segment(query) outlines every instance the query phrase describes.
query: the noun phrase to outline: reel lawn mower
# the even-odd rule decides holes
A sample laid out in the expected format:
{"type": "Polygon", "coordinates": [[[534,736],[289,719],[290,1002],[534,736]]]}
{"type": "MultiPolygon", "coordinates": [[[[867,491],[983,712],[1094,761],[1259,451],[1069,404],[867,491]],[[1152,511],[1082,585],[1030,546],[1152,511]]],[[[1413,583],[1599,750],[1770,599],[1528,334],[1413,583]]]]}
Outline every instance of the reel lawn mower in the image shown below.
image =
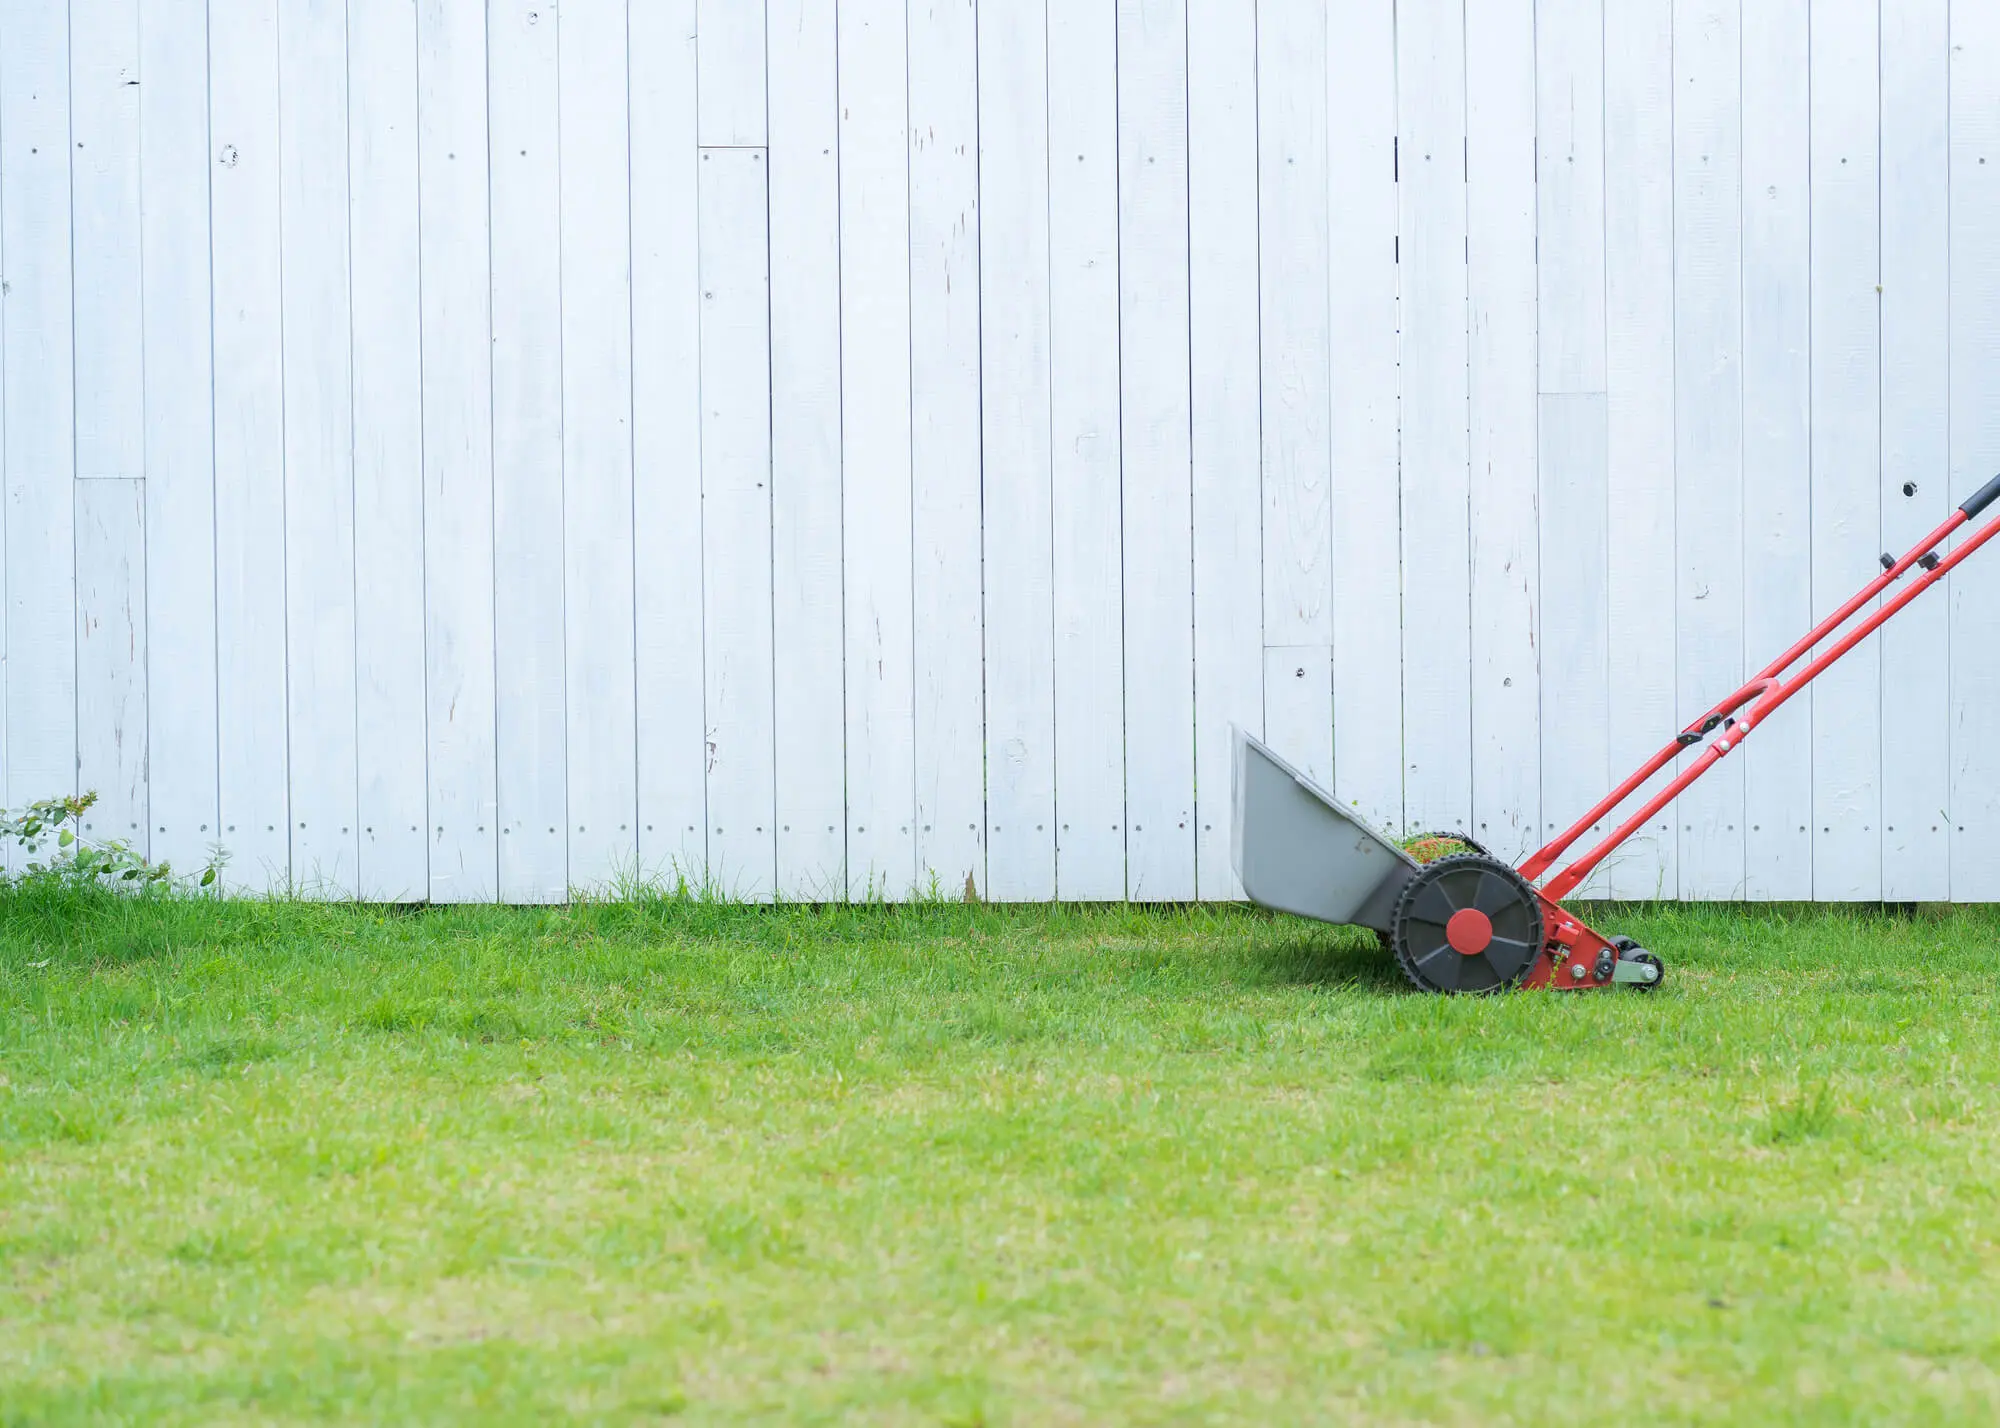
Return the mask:
{"type": "Polygon", "coordinates": [[[1618,986],[1656,990],[1665,974],[1660,959],[1628,938],[1606,937],[1561,905],[1606,858],[1747,738],[1757,725],[2000,532],[2000,518],[1986,522],[1944,555],[1938,549],[2000,499],[1998,476],[1900,560],[1884,554],[1880,574],[1766,668],[1688,727],[1559,836],[1515,868],[1460,833],[1434,837],[1471,850],[1423,862],[1360,818],[1250,734],[1235,731],[1232,849],[1234,867],[1250,899],[1263,906],[1323,921],[1375,929],[1415,987],[1433,993],[1488,992],[1520,986],[1582,991],[1618,986]],[[1670,764],[1705,743],[1678,774],[1600,842],[1558,871],[1552,871],[1572,846],[1670,764]],[[1914,570],[1915,577],[1813,657],[1812,651],[1914,570]]]}

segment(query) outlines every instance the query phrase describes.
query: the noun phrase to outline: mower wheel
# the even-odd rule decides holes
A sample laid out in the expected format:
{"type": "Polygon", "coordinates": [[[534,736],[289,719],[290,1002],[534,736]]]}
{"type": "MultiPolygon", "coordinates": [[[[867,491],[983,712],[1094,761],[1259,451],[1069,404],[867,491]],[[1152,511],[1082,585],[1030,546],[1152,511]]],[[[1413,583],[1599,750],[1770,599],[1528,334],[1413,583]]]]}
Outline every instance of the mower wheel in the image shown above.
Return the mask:
{"type": "Polygon", "coordinates": [[[1396,906],[1389,940],[1403,973],[1420,990],[1435,993],[1471,993],[1503,990],[1519,984],[1531,970],[1544,944],[1544,928],[1540,902],[1533,888],[1511,866],[1483,854],[1464,854],[1439,860],[1424,867],[1405,887],[1396,906]]]}

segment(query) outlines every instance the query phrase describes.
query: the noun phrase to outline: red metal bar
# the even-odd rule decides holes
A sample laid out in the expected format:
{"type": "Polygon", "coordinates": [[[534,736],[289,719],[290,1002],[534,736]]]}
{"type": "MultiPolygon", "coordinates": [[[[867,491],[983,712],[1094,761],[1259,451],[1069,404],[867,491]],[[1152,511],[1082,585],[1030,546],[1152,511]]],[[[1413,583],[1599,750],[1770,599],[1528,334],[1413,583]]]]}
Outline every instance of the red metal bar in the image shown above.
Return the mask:
{"type": "Polygon", "coordinates": [[[1909,572],[1972,517],[1961,507],[1952,517],[1742,687],[1690,727],[1555,840],[1523,864],[1520,872],[1532,881],[1542,876],[1575,842],[1686,749],[1719,728],[1720,736],[1690,765],[1612,833],[1541,888],[1546,897],[1558,901],[1579,886],[1600,863],[1742,741],[1754,727],[2000,531],[2000,520],[1992,521],[1922,574],[1895,598],[1882,605],[1789,680],[1781,676],[1891,584],[1909,572]],[[1750,711],[1737,721],[1730,718],[1747,704],[1750,711]]]}

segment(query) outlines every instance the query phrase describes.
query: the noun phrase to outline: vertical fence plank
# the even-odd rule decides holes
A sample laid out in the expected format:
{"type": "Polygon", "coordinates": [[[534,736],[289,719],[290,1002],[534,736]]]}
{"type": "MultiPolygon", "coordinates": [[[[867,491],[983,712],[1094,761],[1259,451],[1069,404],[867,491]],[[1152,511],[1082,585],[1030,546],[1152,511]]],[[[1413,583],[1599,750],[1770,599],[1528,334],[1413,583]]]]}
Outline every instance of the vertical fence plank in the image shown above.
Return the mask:
{"type": "MultiPolygon", "coordinates": [[[[405,903],[428,895],[424,583],[424,521],[416,26],[414,8],[394,0],[351,0],[348,19],[350,245],[353,367],[355,599],[359,844],[358,891],[365,898],[405,903]]],[[[149,570],[168,555],[157,548],[150,553],[149,570]]]]}
{"type": "Polygon", "coordinates": [[[1392,832],[1404,827],[1399,367],[1399,211],[1394,7],[1390,0],[1350,0],[1330,9],[1327,66],[1328,146],[1332,360],[1331,405],[1332,480],[1334,789],[1366,818],[1392,832]]]}
{"type": "Polygon", "coordinates": [[[1258,18],[1260,281],[1266,738],[1285,758],[1325,785],[1333,782],[1330,378],[1331,344],[1328,128],[1328,37],[1326,6],[1299,0],[1283,0],[1260,10],[1258,18]]]}
{"type": "Polygon", "coordinates": [[[622,0],[573,0],[561,13],[560,75],[563,511],[569,884],[599,890],[637,875],[637,844],[633,501],[630,161],[626,7],[622,0]]]}
{"type": "Polygon", "coordinates": [[[252,892],[291,886],[287,765],[284,456],[278,37],[276,0],[214,0],[210,8],[214,312],[216,549],[221,835],[229,854],[225,886],[252,892]]]}
{"type": "Polygon", "coordinates": [[[778,888],[787,898],[836,899],[847,894],[846,719],[843,650],[841,401],[842,275],[840,95],[834,0],[771,0],[769,27],[774,630],[778,888]]]}
{"type": "Polygon", "coordinates": [[[282,0],[279,13],[281,254],[283,351],[286,668],[293,884],[320,896],[353,896],[358,860],[353,446],[348,235],[349,230],[346,0],[282,0]]]}
{"type": "MultiPolygon", "coordinates": [[[[2000,117],[2000,7],[1959,4],[1951,7],[1950,122],[1951,498],[1967,499],[2000,469],[2000,324],[2000,117]]],[[[2000,828],[2000,646],[1992,635],[1993,610],[2000,609],[2000,561],[1983,551],[1951,576],[1951,766],[1951,896],[1959,901],[2000,900],[2000,863],[1992,854],[2000,828]]]]}
{"type": "Polygon", "coordinates": [[[972,0],[918,0],[909,7],[911,330],[915,716],[914,723],[919,881],[924,890],[947,894],[986,887],[981,533],[980,244],[976,6],[972,0]]]}
{"type": "Polygon", "coordinates": [[[1000,900],[1044,900],[1055,895],[1055,825],[1050,368],[1050,278],[1047,14],[1043,4],[981,8],[978,18],[984,489],[984,582],[987,732],[988,869],[990,895],[1000,900]]]}
{"type": "Polygon", "coordinates": [[[905,897],[916,881],[913,640],[912,453],[908,94],[906,7],[900,0],[847,0],[840,23],[840,180],[843,520],[848,559],[845,570],[849,892],[905,897]]]}
{"type": "Polygon", "coordinates": [[[68,18],[58,6],[15,2],[0,11],[0,206],[0,249],[6,260],[6,292],[0,296],[0,404],[4,404],[4,528],[6,689],[4,729],[5,799],[9,806],[77,791],[74,436],[68,18]]]}
{"type": "Polygon", "coordinates": [[[1118,12],[1119,206],[1124,494],[1125,748],[1129,896],[1142,901],[1182,901],[1196,895],[1192,595],[1190,288],[1188,159],[1188,21],[1185,0],[1122,0],[1118,12]]]}
{"type": "Polygon", "coordinates": [[[144,394],[140,208],[139,24],[134,0],[76,0],[70,15],[71,183],[75,400],[75,475],[114,478],[116,490],[95,493],[82,481],[75,492],[77,782],[100,797],[84,825],[93,836],[123,838],[143,853],[149,842],[145,771],[147,743],[144,577],[144,394]]]}
{"type": "Polygon", "coordinates": [[[559,80],[560,31],[572,23],[587,30],[583,9],[558,11],[541,0],[494,0],[489,11],[492,321],[495,704],[499,897],[513,903],[562,902],[570,889],[566,667],[564,226],[559,80]]]}
{"type": "Polygon", "coordinates": [[[1191,440],[1195,667],[1195,777],[1198,893],[1202,898],[1236,899],[1243,894],[1231,863],[1232,726],[1263,732],[1262,639],[1250,637],[1262,627],[1257,165],[1244,161],[1257,147],[1257,14],[1253,0],[1188,0],[1188,64],[1191,440]]]}
{"type": "MultiPolygon", "coordinates": [[[[1540,316],[1539,383],[1540,546],[1547,554],[1540,577],[1540,640],[1545,678],[1541,693],[1542,835],[1568,827],[1611,787],[1608,738],[1609,674],[1609,459],[1606,282],[1604,5],[1601,0],[1563,0],[1543,7],[1535,25],[1540,132],[1539,187],[1540,316]]],[[[1600,871],[1583,891],[1601,893],[1607,875],[1600,871]]],[[[1587,837],[1599,836],[1614,824],[1600,822],[1587,837]]]]}
{"type": "Polygon", "coordinates": [[[1518,859],[1538,845],[1543,769],[1538,732],[1541,684],[1538,660],[1537,385],[1536,27],[1533,0],[1513,0],[1466,9],[1470,452],[1470,502],[1473,836],[1504,859],[1518,859]]]}
{"type": "MultiPolygon", "coordinates": [[[[1743,36],[1743,264],[1744,550],[1743,626],[1746,664],[1759,669],[1809,629],[1816,615],[1811,564],[1811,352],[1811,134],[1807,4],[1803,0],[1747,8],[1743,36]]],[[[1753,898],[1803,899],[1812,896],[1813,705],[1799,698],[1780,711],[1740,755],[1746,789],[1746,894],[1753,898]]]]}
{"type": "Polygon", "coordinates": [[[695,22],[699,71],[698,86],[698,142],[703,146],[762,147],[767,141],[766,0],[697,0],[695,22]]]}
{"type": "MultiPolygon", "coordinates": [[[[1123,78],[1115,4],[1056,4],[1049,6],[1049,197],[1054,655],[1057,890],[1065,900],[1119,899],[1126,891],[1125,710],[1120,472],[1120,198],[1119,107],[1123,78]]],[[[1138,674],[1143,700],[1162,670],[1138,674]]]]}
{"type": "Polygon", "coordinates": [[[629,10],[632,193],[631,197],[634,469],[635,614],[640,876],[672,888],[703,885],[708,877],[707,831],[701,401],[699,388],[701,299],[699,255],[695,0],[664,0],[629,10]]]}
{"type": "Polygon", "coordinates": [[[702,487],[710,877],[721,893],[754,900],[771,898],[775,889],[771,511],[769,316],[766,172],[761,149],[702,149],[700,159],[702,487]]]}
{"type": "Polygon", "coordinates": [[[483,8],[432,0],[419,0],[420,235],[421,251],[429,805],[431,896],[440,902],[475,901],[494,897],[497,883],[497,821],[492,461],[490,224],[488,165],[487,27],[483,8]]]}
{"type": "MultiPolygon", "coordinates": [[[[1675,382],[1678,509],[1687,516],[1676,523],[1676,663],[1680,693],[1677,723],[1692,722],[1742,681],[1743,487],[1740,14],[1738,0],[1692,0],[1675,8],[1675,382]]],[[[1678,801],[1682,896],[1740,899],[1744,885],[1744,786],[1741,763],[1732,758],[1708,774],[1678,801]]]]}
{"type": "Polygon", "coordinates": [[[1464,829],[1471,823],[1468,369],[1465,156],[1465,36],[1461,6],[1449,0],[1404,0],[1397,13],[1397,60],[1400,144],[1403,379],[1402,400],[1405,796],[1406,817],[1415,828],[1464,829]]]}
{"type": "Polygon", "coordinates": [[[217,705],[210,205],[209,68],[206,0],[160,0],[140,10],[140,152],[145,200],[141,212],[146,532],[152,545],[146,564],[149,855],[187,873],[200,866],[217,835],[217,705]]]}
{"type": "MultiPolygon", "coordinates": [[[[1675,415],[1674,404],[1674,248],[1672,7],[1668,0],[1636,0],[1604,7],[1605,92],[1605,238],[1608,513],[1608,700],[1606,742],[1612,776],[1621,778],[1662,747],[1677,728],[1674,650],[1675,415]]],[[[1673,897],[1677,886],[1677,846],[1670,809],[1624,846],[1602,883],[1613,896],[1639,898],[1673,897]]],[[[1647,786],[1649,794],[1672,776],[1671,767],[1647,786]]]]}
{"type": "MultiPolygon", "coordinates": [[[[1881,302],[1882,536],[1884,547],[1899,556],[1946,519],[1954,505],[1950,495],[1949,116],[1950,74],[1949,4],[1944,0],[1913,0],[1881,10],[1882,121],[1881,302]]],[[[1883,896],[1891,901],[1943,901],[1950,894],[1950,685],[1950,603],[1932,596],[1919,600],[1884,629],[1881,644],[1883,896]]]]}
{"type": "Polygon", "coordinates": [[[142,851],[147,845],[147,660],[145,490],[141,477],[77,481],[74,486],[78,582],[76,618],[78,705],[77,779],[80,789],[97,792],[98,802],[83,818],[86,837],[123,840],[142,851]]]}
{"type": "MultiPolygon", "coordinates": [[[[1811,14],[1811,100],[1812,582],[1815,607],[1829,608],[1873,577],[1881,550],[1880,393],[1880,127],[1878,15],[1875,0],[1819,0],[1811,14]]],[[[1813,685],[1814,812],[1813,896],[1826,900],[1878,899],[1881,893],[1882,841],[1880,645],[1869,640],[1813,685]]]]}
{"type": "Polygon", "coordinates": [[[75,402],[76,406],[75,467],[78,477],[142,475],[144,431],[141,259],[139,7],[136,0],[74,0],[70,7],[75,402]]]}

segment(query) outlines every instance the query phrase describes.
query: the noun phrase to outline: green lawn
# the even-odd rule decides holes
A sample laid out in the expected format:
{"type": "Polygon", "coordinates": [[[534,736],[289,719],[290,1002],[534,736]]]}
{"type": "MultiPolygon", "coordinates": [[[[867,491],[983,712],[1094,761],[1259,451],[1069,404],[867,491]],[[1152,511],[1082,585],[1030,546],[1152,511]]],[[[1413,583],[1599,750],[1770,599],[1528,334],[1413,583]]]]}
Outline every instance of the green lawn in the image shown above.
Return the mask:
{"type": "Polygon", "coordinates": [[[1367,936],[1247,913],[963,908],[762,911],[686,904],[417,912],[0,894],[0,1422],[546,1421],[1175,1422],[1981,1422],[2000,1417],[2000,916],[1970,912],[1887,917],[1814,911],[1630,910],[1603,919],[1663,953],[1665,992],[1443,1000],[1410,994],[1367,936]]]}

